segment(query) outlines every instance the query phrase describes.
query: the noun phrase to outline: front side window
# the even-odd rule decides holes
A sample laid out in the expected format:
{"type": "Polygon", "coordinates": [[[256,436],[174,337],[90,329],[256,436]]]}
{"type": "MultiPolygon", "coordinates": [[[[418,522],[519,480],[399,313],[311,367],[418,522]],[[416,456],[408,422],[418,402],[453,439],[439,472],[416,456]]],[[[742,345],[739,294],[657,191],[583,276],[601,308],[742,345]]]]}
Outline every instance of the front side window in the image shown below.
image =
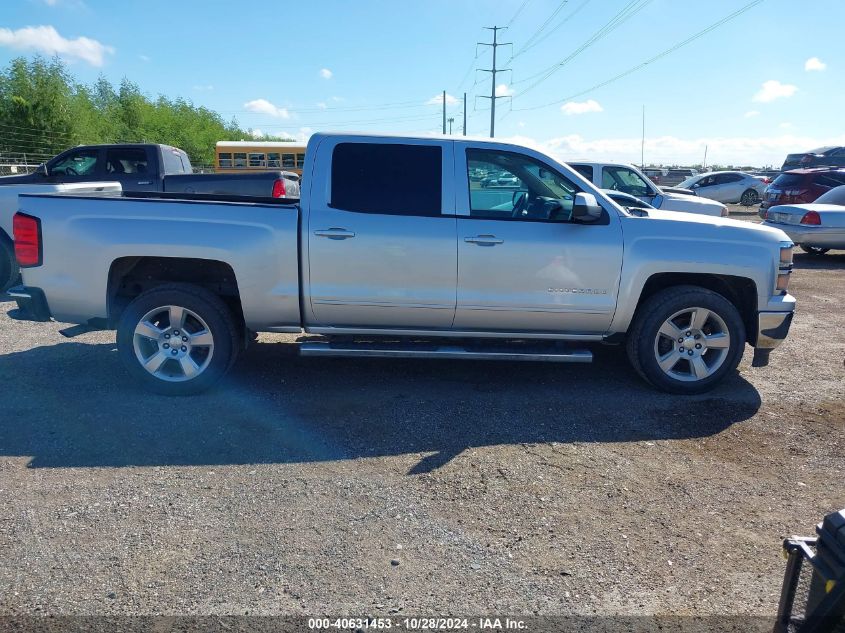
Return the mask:
{"type": "Polygon", "coordinates": [[[567,221],[571,219],[575,194],[581,190],[568,179],[539,161],[521,154],[491,150],[467,150],[467,163],[469,180],[470,216],[494,219],[512,219],[558,221],[567,221]],[[480,172],[495,174],[496,185],[473,179],[472,174],[480,172]]]}
{"type": "Polygon", "coordinates": [[[607,189],[616,190],[636,196],[648,196],[653,194],[651,188],[641,176],[629,168],[615,166],[603,167],[602,180],[602,188],[607,189]]]}
{"type": "Polygon", "coordinates": [[[60,159],[50,167],[50,174],[59,174],[67,176],[87,176],[95,173],[97,162],[97,158],[98,150],[81,150],[73,152],[60,159]]]}
{"type": "Polygon", "coordinates": [[[232,167],[232,153],[219,153],[219,166],[222,168],[228,168],[232,167]]]}
{"type": "Polygon", "coordinates": [[[331,208],[368,213],[422,216],[440,216],[442,206],[442,148],[435,145],[416,145],[373,143],[341,143],[334,147],[331,170],[331,208]]]}

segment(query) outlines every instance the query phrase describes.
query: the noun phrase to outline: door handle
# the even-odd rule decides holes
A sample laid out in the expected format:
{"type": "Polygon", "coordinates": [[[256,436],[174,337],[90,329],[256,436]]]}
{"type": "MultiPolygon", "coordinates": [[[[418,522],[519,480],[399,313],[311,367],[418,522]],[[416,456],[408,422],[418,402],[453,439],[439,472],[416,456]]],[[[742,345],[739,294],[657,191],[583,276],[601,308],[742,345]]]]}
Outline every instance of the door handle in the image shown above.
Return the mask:
{"type": "Polygon", "coordinates": [[[355,233],[342,228],[332,228],[324,230],[318,230],[314,231],[314,235],[322,237],[327,237],[331,239],[339,240],[351,238],[355,237],[355,233]]]}
{"type": "Polygon", "coordinates": [[[136,183],[139,185],[151,185],[152,183],[152,181],[140,181],[136,183]]]}
{"type": "Polygon", "coordinates": [[[481,245],[488,245],[490,246],[504,243],[505,241],[492,235],[478,235],[480,236],[469,237],[465,237],[464,240],[467,243],[473,243],[481,245]]]}

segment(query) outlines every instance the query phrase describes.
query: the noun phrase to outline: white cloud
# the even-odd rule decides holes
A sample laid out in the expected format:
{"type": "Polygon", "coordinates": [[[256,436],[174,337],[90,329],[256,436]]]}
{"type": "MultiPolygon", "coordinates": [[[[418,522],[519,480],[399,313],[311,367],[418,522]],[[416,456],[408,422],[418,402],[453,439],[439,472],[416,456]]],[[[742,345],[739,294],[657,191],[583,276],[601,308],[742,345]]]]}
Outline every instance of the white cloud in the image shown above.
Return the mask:
{"type": "MultiPolygon", "coordinates": [[[[443,93],[438,93],[433,97],[426,102],[426,104],[431,105],[442,105],[443,101],[443,93]]],[[[446,96],[446,105],[455,105],[459,103],[459,100],[454,96],[447,93],[446,96]]]]}
{"type": "Polygon", "coordinates": [[[214,90],[214,86],[211,84],[202,84],[198,85],[194,85],[192,88],[196,91],[210,91],[214,90]]]}
{"type": "Polygon", "coordinates": [[[260,138],[264,136],[264,132],[260,129],[256,128],[257,129],[252,129],[250,132],[253,138],[260,138]]]}
{"type": "Polygon", "coordinates": [[[812,57],[807,59],[804,66],[805,71],[822,71],[826,69],[826,63],[822,62],[818,57],[812,57]]]}
{"type": "Polygon", "coordinates": [[[332,71],[326,68],[322,68],[319,72],[320,72],[320,76],[325,79],[330,79],[334,76],[333,75],[332,71]]]}
{"type": "Polygon", "coordinates": [[[261,114],[264,114],[278,118],[286,119],[290,118],[290,114],[287,108],[277,106],[265,99],[257,99],[244,103],[244,108],[249,111],[261,114]]]}
{"type": "Polygon", "coordinates": [[[526,122],[524,121],[520,121],[517,123],[518,127],[523,128],[526,126],[526,122]]]}
{"type": "Polygon", "coordinates": [[[567,115],[575,115],[593,112],[602,112],[603,108],[596,100],[591,99],[583,102],[578,102],[570,101],[561,106],[561,111],[567,115]]]}
{"type": "Polygon", "coordinates": [[[107,54],[114,54],[115,49],[96,40],[85,37],[79,37],[75,39],[68,39],[62,36],[51,26],[38,26],[36,27],[26,27],[12,31],[6,28],[0,28],[0,46],[5,46],[18,50],[29,50],[51,56],[57,55],[69,61],[83,61],[98,67],[103,65],[107,54]]]}
{"type": "Polygon", "coordinates": [[[496,86],[496,90],[495,92],[496,96],[501,96],[505,97],[514,95],[514,92],[512,88],[506,84],[503,83],[496,86]]]}
{"type": "Polygon", "coordinates": [[[144,61],[142,62],[147,62],[151,61],[151,58],[147,55],[142,54],[138,56],[139,60],[144,61]]]}
{"type": "Polygon", "coordinates": [[[298,132],[295,136],[295,140],[302,143],[307,143],[310,137],[313,133],[313,129],[309,127],[301,127],[298,132]]]}
{"type": "Polygon", "coordinates": [[[768,80],[762,84],[761,88],[753,97],[752,101],[767,103],[777,99],[791,97],[799,89],[794,85],[788,84],[784,84],[776,80],[768,80]]]}
{"type": "Polygon", "coordinates": [[[779,124],[779,128],[783,129],[787,129],[792,128],[792,123],[788,122],[782,122],[779,124]]]}
{"type": "Polygon", "coordinates": [[[759,116],[760,112],[756,110],[749,110],[751,111],[747,111],[744,115],[745,118],[750,118],[754,117],[759,116]]]}
{"type": "MultiPolygon", "coordinates": [[[[780,165],[787,154],[795,151],[796,147],[816,147],[826,145],[845,145],[845,134],[830,138],[820,138],[785,133],[775,136],[753,137],[694,137],[682,138],[670,136],[645,138],[645,156],[647,161],[669,165],[685,165],[701,163],[706,145],[708,149],[708,161],[724,164],[761,166],[768,165],[780,165]]],[[[639,164],[641,138],[637,136],[629,137],[587,139],[579,135],[571,135],[540,141],[533,138],[518,135],[500,140],[527,145],[545,152],[563,161],[582,159],[611,162],[617,161],[639,164]]]]}
{"type": "Polygon", "coordinates": [[[322,110],[328,109],[327,108],[327,104],[324,102],[318,102],[317,104],[316,102],[316,107],[322,110]]]}

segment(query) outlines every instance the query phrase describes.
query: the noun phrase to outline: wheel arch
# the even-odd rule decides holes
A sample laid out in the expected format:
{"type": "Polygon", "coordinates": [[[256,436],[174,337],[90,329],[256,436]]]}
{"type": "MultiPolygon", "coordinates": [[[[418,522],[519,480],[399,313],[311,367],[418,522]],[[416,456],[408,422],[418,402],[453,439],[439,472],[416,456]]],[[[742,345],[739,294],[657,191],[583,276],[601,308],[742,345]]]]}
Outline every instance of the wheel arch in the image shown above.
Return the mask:
{"type": "Polygon", "coordinates": [[[749,278],[738,276],[702,273],[668,272],[652,274],[646,281],[638,299],[636,308],[631,319],[632,324],[637,319],[641,308],[646,301],[657,293],[665,289],[676,286],[697,286],[717,293],[724,297],[734,305],[739,312],[745,326],[747,342],[754,344],[752,339],[757,329],[756,319],[757,315],[757,287],[755,281],[749,278]]]}
{"type": "Polygon", "coordinates": [[[171,283],[186,283],[202,287],[220,297],[230,310],[238,323],[243,327],[244,319],[239,288],[234,270],[228,263],[217,260],[177,257],[143,256],[129,256],[116,259],[111,264],[108,275],[107,294],[108,321],[110,327],[115,328],[124,310],[134,298],[151,289],[171,283]]]}

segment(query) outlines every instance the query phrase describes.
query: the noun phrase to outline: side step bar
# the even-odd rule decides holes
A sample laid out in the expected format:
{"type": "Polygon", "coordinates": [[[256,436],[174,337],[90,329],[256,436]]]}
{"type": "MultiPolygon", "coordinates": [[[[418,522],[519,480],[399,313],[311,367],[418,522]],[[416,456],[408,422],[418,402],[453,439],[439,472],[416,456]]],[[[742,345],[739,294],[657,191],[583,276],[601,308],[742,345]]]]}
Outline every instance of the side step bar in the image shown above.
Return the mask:
{"type": "Polygon", "coordinates": [[[529,348],[517,348],[497,347],[470,349],[458,346],[405,345],[401,343],[387,344],[334,343],[318,342],[302,342],[299,348],[299,354],[303,356],[336,357],[407,358],[486,360],[510,360],[576,363],[592,363],[593,355],[591,351],[582,349],[529,348]]]}

